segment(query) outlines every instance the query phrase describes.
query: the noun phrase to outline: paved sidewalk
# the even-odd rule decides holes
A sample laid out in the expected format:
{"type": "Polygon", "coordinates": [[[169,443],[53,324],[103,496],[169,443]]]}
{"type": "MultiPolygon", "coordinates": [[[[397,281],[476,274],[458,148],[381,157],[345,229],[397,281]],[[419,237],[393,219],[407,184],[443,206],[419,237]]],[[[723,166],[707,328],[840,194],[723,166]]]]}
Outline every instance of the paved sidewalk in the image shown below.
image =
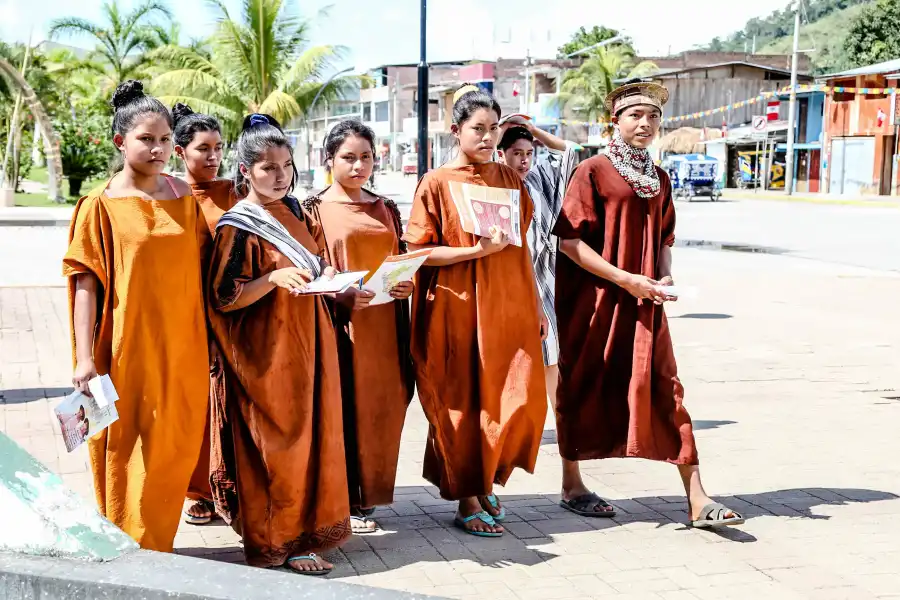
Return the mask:
{"type": "MultiPolygon", "coordinates": [[[[900,290],[900,278],[883,273],[790,258],[678,248],[674,256],[679,283],[698,287],[699,295],[668,307],[689,410],[694,420],[705,483],[721,500],[750,517],[745,527],[717,534],[685,528],[686,507],[674,467],[639,460],[607,460],[584,465],[589,484],[619,507],[620,515],[613,520],[582,519],[557,507],[560,470],[552,423],[549,419],[535,476],[518,472],[499,494],[511,514],[506,535],[499,540],[474,538],[451,528],[453,508],[419,477],[426,424],[418,403],[411,406],[403,439],[396,502],[375,515],[386,530],[377,536],[356,537],[328,557],[338,566],[331,577],[383,587],[474,599],[644,599],[813,598],[818,599],[900,597],[900,435],[900,321],[892,311],[900,290]]],[[[69,388],[70,362],[64,289],[0,287],[0,427],[83,495],[93,497],[84,452],[67,455],[51,419],[52,407],[69,388]]],[[[234,562],[243,560],[237,536],[220,522],[203,528],[183,525],[175,542],[181,553],[234,562]]]]}

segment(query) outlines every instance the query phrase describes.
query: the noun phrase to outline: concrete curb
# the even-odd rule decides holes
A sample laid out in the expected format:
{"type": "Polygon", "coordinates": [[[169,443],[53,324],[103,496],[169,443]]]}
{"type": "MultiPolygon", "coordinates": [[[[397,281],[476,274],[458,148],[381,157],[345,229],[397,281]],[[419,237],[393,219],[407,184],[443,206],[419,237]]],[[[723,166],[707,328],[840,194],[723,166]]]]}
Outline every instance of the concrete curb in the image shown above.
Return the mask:
{"type": "Polygon", "coordinates": [[[878,196],[859,198],[848,198],[824,195],[812,195],[796,194],[788,196],[782,192],[778,193],[766,192],[741,191],[728,189],[723,192],[722,200],[748,200],[803,203],[826,205],[878,208],[900,208],[900,200],[892,200],[885,196],[878,196]]]}
{"type": "Polygon", "coordinates": [[[92,562],[46,557],[0,554],[0,600],[283,600],[287,598],[304,600],[424,600],[436,597],[350,584],[313,577],[218,562],[178,555],[141,550],[108,562],[92,562]]]}

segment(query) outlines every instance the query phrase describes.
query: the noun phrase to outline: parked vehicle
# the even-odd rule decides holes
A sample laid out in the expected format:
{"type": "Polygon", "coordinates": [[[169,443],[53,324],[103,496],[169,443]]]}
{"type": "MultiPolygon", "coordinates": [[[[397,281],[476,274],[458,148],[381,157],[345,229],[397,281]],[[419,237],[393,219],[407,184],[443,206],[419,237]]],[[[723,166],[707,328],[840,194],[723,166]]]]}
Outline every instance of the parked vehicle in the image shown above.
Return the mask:
{"type": "Polygon", "coordinates": [[[402,167],[401,167],[404,177],[408,175],[418,175],[418,160],[417,153],[405,153],[402,158],[402,167]]]}
{"type": "Polygon", "coordinates": [[[663,163],[663,167],[669,174],[673,189],[673,198],[691,201],[694,197],[703,196],[709,197],[713,201],[717,201],[721,195],[721,190],[718,183],[718,159],[707,155],[698,154],[668,156],[663,163]]]}

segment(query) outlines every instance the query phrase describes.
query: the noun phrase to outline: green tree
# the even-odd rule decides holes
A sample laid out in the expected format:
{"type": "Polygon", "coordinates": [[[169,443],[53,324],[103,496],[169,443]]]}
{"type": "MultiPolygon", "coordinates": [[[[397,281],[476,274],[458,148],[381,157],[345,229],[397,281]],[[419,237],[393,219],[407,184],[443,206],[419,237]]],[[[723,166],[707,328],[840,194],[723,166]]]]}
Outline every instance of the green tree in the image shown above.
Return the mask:
{"type": "MultiPolygon", "coordinates": [[[[572,40],[558,48],[558,53],[559,57],[564,57],[578,51],[595,45],[599,43],[618,36],[620,32],[614,29],[596,25],[590,30],[586,30],[583,26],[573,35],[572,40]]],[[[622,40],[622,45],[629,49],[631,54],[634,54],[629,37],[622,40]]]]}
{"type": "Polygon", "coordinates": [[[570,106],[580,115],[589,120],[608,121],[610,116],[605,106],[606,96],[617,86],[616,81],[649,75],[657,70],[656,65],[646,60],[635,65],[634,59],[619,47],[601,47],[592,51],[579,68],[567,72],[562,85],[561,101],[570,106]]]}
{"type": "MultiPolygon", "coordinates": [[[[211,53],[201,47],[164,46],[151,53],[151,58],[162,61],[169,68],[153,80],[153,91],[167,104],[184,101],[195,110],[215,115],[222,121],[227,133],[234,135],[246,113],[259,112],[270,114],[284,124],[306,113],[322,85],[323,75],[334,69],[333,63],[342,50],[333,46],[308,46],[310,21],[303,18],[288,0],[245,0],[240,15],[233,18],[222,0],[211,0],[210,4],[217,12],[217,29],[210,42],[211,53]]],[[[352,83],[350,77],[334,80],[323,93],[320,100],[332,100],[342,95],[352,83]]]]}
{"type": "Polygon", "coordinates": [[[862,66],[900,58],[900,0],[880,0],[865,7],[850,25],[844,45],[847,61],[853,66],[862,66]]]}
{"type": "Polygon", "coordinates": [[[69,181],[69,196],[80,197],[83,182],[108,170],[111,160],[115,154],[115,149],[110,139],[108,118],[97,115],[76,120],[65,118],[56,123],[56,129],[60,135],[61,161],[63,172],[69,181]]]}
{"type": "Polygon", "coordinates": [[[124,13],[117,0],[109,0],[103,4],[104,23],[99,24],[77,17],[70,17],[53,20],[49,31],[51,39],[64,35],[82,36],[94,39],[97,46],[80,65],[80,69],[93,71],[104,77],[106,84],[103,91],[106,96],[120,83],[129,79],[140,79],[144,77],[150,64],[146,53],[168,40],[162,37],[167,30],[161,23],[170,23],[172,14],[166,4],[159,0],[145,0],[130,11],[124,13]]]}

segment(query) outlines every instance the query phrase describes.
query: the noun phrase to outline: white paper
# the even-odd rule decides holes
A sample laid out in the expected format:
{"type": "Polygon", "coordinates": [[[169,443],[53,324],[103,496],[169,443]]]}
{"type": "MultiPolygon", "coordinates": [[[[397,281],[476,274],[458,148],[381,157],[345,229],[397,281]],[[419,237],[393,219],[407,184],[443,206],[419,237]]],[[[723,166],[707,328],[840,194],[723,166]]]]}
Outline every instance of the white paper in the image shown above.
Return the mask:
{"type": "Polygon", "coordinates": [[[385,304],[394,300],[389,293],[394,286],[401,282],[411,281],[414,275],[431,253],[432,249],[427,249],[402,255],[388,257],[365,283],[363,287],[376,294],[368,306],[385,304]]]}
{"type": "Polygon", "coordinates": [[[85,440],[98,434],[119,418],[114,402],[110,402],[106,407],[100,407],[94,398],[89,397],[78,391],[74,391],[61,402],[54,410],[68,451],[71,452],[81,445],[85,440]]]}
{"type": "Polygon", "coordinates": [[[300,293],[300,295],[312,295],[332,293],[340,293],[346,290],[350,286],[361,283],[368,273],[368,271],[355,271],[353,272],[338,273],[333,279],[327,279],[322,276],[307,284],[305,288],[300,293]]]}
{"type": "Polygon", "coordinates": [[[88,382],[88,387],[98,406],[103,408],[118,400],[119,397],[111,380],[108,374],[96,377],[88,382]]]}
{"type": "Polygon", "coordinates": [[[677,298],[692,298],[698,296],[698,291],[696,287],[670,285],[672,286],[657,286],[661,291],[670,296],[677,298]]]}

